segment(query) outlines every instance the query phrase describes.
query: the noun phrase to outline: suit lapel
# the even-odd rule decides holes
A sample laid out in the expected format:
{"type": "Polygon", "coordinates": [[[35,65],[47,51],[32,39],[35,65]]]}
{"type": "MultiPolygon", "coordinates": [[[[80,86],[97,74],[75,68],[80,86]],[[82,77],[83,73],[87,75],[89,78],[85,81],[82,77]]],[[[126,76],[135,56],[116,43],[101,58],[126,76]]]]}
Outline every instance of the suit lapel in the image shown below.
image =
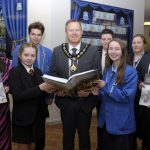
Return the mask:
{"type": "MultiPolygon", "coordinates": [[[[81,57],[81,58],[78,59],[78,68],[77,72],[80,72],[80,68],[82,68],[82,65],[81,67],[82,63],[82,61],[83,63],[86,57],[86,55],[84,53],[81,57]]],[[[80,50],[81,50],[87,45],[85,43],[81,43],[80,50]]],[[[86,53],[86,52],[85,51],[85,53],[86,53]]]]}
{"type": "MultiPolygon", "coordinates": [[[[64,72],[66,77],[69,78],[69,59],[65,54],[63,51],[62,58],[62,64],[61,62],[63,69],[64,67],[64,72]]],[[[67,50],[69,50],[69,45],[67,43],[66,46],[67,50]]]]}

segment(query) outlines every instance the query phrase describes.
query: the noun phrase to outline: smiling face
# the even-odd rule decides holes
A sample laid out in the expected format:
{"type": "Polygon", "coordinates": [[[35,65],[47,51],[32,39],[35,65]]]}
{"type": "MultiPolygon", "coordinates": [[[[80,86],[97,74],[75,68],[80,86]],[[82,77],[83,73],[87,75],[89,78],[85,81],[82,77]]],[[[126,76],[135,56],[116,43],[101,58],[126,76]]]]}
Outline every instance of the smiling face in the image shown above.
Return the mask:
{"type": "Polygon", "coordinates": [[[108,55],[113,62],[113,63],[117,63],[119,65],[120,62],[122,57],[122,52],[121,47],[119,43],[115,41],[113,41],[109,43],[108,51],[108,55]]]}
{"type": "Polygon", "coordinates": [[[139,36],[136,37],[135,36],[132,42],[132,48],[134,53],[140,53],[144,51],[144,43],[143,39],[139,36]]]}
{"type": "Polygon", "coordinates": [[[82,34],[82,28],[79,22],[75,21],[77,22],[71,22],[67,24],[66,28],[66,32],[69,43],[73,46],[75,46],[81,42],[82,34]]]}
{"type": "Polygon", "coordinates": [[[101,39],[102,47],[106,50],[107,50],[109,42],[113,39],[112,35],[108,33],[107,34],[103,34],[101,35],[101,39]]]}
{"type": "Polygon", "coordinates": [[[20,52],[19,57],[22,63],[29,67],[31,67],[35,61],[36,57],[36,49],[32,47],[25,47],[21,53],[20,52]]]}

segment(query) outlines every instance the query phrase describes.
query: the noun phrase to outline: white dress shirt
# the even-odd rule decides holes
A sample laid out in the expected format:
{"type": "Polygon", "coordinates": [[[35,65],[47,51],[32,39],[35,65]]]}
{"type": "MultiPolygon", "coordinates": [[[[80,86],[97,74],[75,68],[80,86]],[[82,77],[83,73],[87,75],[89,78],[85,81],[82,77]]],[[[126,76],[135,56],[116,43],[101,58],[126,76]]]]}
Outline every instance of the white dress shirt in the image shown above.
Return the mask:
{"type": "Polygon", "coordinates": [[[102,52],[102,58],[101,62],[102,66],[102,75],[105,67],[105,61],[107,50],[103,49],[102,52]]]}

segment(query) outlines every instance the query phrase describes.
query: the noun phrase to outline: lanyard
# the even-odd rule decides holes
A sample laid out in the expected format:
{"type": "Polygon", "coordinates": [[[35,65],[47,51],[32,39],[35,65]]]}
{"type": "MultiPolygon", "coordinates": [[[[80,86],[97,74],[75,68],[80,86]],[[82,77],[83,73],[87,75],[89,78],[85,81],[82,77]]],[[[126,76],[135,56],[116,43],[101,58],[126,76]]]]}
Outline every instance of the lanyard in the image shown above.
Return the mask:
{"type": "Polygon", "coordinates": [[[142,53],[140,57],[137,61],[134,61],[133,66],[134,68],[138,68],[137,67],[139,63],[142,58],[142,56],[145,54],[142,53]]]}

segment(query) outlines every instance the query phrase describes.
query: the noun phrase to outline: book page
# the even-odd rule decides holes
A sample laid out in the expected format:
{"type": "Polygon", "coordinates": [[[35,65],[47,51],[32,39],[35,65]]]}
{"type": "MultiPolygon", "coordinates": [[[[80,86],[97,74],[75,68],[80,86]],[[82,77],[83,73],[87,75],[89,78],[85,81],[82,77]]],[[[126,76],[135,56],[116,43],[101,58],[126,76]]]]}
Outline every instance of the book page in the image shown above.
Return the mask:
{"type": "Polygon", "coordinates": [[[88,71],[79,73],[72,76],[68,79],[67,86],[69,89],[73,89],[78,87],[85,83],[87,83],[91,81],[93,79],[97,79],[98,74],[98,70],[90,70],[88,71]]]}
{"type": "Polygon", "coordinates": [[[67,83],[68,80],[63,78],[56,77],[48,75],[45,75],[44,73],[43,78],[44,78],[55,81],[62,83],[65,83],[63,84],[67,83]]]}
{"type": "Polygon", "coordinates": [[[80,75],[86,74],[91,72],[95,72],[97,70],[89,70],[87,71],[75,74],[69,77],[68,81],[77,76],[82,76],[80,75]]]}
{"type": "Polygon", "coordinates": [[[43,75],[42,77],[44,81],[56,87],[57,88],[62,90],[69,95],[74,95],[74,92],[75,94],[78,87],[88,83],[92,80],[94,79],[94,80],[98,78],[98,70],[90,70],[88,71],[79,73],[71,76],[68,80],[63,78],[56,77],[47,75],[43,75]]]}
{"type": "Polygon", "coordinates": [[[146,106],[150,106],[150,85],[145,85],[144,84],[145,88],[143,86],[142,90],[139,104],[142,105],[146,106]]]}

